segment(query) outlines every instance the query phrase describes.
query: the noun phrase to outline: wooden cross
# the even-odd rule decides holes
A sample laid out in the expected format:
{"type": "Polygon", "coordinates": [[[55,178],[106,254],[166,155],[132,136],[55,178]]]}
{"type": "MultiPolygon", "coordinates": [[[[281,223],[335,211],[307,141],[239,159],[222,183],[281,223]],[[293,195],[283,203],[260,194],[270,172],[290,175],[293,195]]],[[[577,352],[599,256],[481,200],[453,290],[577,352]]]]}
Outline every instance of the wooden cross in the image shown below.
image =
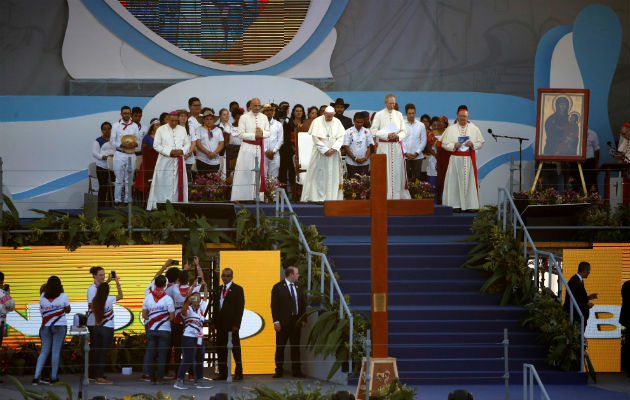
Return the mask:
{"type": "Polygon", "coordinates": [[[371,156],[371,191],[370,200],[334,201],[325,201],[324,206],[324,216],[371,216],[371,275],[372,297],[372,355],[376,358],[383,358],[388,357],[388,316],[387,312],[388,304],[387,294],[388,290],[387,245],[387,216],[434,215],[434,203],[433,199],[411,200],[387,200],[387,159],[385,154],[376,154],[371,156]]]}

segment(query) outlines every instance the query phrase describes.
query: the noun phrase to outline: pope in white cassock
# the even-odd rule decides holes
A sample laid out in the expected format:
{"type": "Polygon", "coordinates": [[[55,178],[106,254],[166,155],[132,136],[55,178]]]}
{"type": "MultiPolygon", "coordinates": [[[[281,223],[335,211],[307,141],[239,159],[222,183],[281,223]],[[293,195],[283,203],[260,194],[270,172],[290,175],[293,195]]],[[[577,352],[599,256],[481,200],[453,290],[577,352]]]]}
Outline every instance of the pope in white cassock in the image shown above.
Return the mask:
{"type": "Polygon", "coordinates": [[[239,151],[235,169],[231,195],[231,201],[250,201],[255,199],[256,184],[256,173],[254,171],[257,157],[260,167],[259,198],[264,201],[265,184],[264,143],[264,139],[270,137],[270,131],[269,122],[266,116],[260,112],[261,104],[259,98],[253,98],[250,104],[250,111],[240,117],[238,128],[238,136],[243,140],[239,151]]]}
{"type": "Polygon", "coordinates": [[[343,182],[340,150],[342,146],[346,132],[340,120],[334,117],[335,111],[333,107],[327,106],[323,115],[314,119],[310,126],[309,131],[314,143],[301,197],[302,202],[310,201],[321,202],[327,200],[343,200],[343,182]]]}
{"type": "Polygon", "coordinates": [[[377,143],[377,154],[385,154],[387,157],[387,199],[411,199],[408,189],[404,156],[401,141],[405,138],[406,134],[405,120],[400,112],[395,110],[396,98],[392,93],[385,96],[385,104],[386,108],[376,113],[371,126],[372,135],[377,143]]]}
{"type": "Polygon", "coordinates": [[[448,127],[444,132],[441,139],[443,149],[452,152],[446,173],[443,194],[443,204],[460,210],[475,210],[479,208],[478,183],[475,152],[481,148],[485,142],[479,129],[468,121],[469,114],[466,105],[458,107],[457,118],[457,123],[448,127]]]}
{"type": "Polygon", "coordinates": [[[154,172],[150,191],[147,203],[147,210],[157,209],[156,204],[168,201],[188,203],[187,175],[183,157],[188,151],[190,147],[190,142],[185,128],[178,124],[178,112],[171,112],[168,117],[168,123],[160,127],[156,131],[153,146],[155,150],[159,153],[154,172]]]}

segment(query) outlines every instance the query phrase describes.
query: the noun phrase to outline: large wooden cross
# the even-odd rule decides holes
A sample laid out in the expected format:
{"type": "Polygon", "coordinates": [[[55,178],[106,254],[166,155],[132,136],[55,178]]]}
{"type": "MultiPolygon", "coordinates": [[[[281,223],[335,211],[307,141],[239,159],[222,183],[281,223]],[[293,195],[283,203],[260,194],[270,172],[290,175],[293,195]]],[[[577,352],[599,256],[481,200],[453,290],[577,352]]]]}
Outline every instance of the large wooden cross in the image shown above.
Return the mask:
{"type": "Polygon", "coordinates": [[[372,355],[376,358],[388,358],[388,300],[387,233],[387,216],[431,215],[434,213],[434,203],[432,199],[415,200],[387,200],[387,160],[385,154],[376,154],[371,157],[371,191],[370,200],[334,201],[325,201],[324,206],[324,216],[371,216],[371,276],[372,298],[372,355]]]}

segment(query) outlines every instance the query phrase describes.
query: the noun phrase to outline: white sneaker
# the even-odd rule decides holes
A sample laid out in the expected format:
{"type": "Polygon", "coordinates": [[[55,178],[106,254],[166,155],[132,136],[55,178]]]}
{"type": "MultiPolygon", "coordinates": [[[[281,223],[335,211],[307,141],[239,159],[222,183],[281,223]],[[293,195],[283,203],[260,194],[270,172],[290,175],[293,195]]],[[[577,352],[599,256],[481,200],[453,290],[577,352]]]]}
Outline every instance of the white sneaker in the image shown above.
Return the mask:
{"type": "Polygon", "coordinates": [[[172,386],[177,389],[184,390],[188,389],[188,387],[184,385],[183,381],[181,380],[176,380],[175,384],[172,386]]]}
{"type": "Polygon", "coordinates": [[[201,380],[194,382],[194,386],[199,389],[209,389],[213,387],[209,385],[208,384],[201,380]]]}

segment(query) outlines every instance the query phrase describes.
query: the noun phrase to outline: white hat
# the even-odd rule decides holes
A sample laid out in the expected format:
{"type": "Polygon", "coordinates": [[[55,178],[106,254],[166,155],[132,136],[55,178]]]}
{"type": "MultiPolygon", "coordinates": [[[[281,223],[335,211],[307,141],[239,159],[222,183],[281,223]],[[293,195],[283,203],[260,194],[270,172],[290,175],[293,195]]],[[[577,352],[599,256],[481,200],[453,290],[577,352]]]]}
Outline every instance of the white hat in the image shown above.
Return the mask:
{"type": "Polygon", "coordinates": [[[331,106],[330,105],[326,107],[324,111],[326,113],[334,113],[335,111],[335,109],[331,106]]]}

